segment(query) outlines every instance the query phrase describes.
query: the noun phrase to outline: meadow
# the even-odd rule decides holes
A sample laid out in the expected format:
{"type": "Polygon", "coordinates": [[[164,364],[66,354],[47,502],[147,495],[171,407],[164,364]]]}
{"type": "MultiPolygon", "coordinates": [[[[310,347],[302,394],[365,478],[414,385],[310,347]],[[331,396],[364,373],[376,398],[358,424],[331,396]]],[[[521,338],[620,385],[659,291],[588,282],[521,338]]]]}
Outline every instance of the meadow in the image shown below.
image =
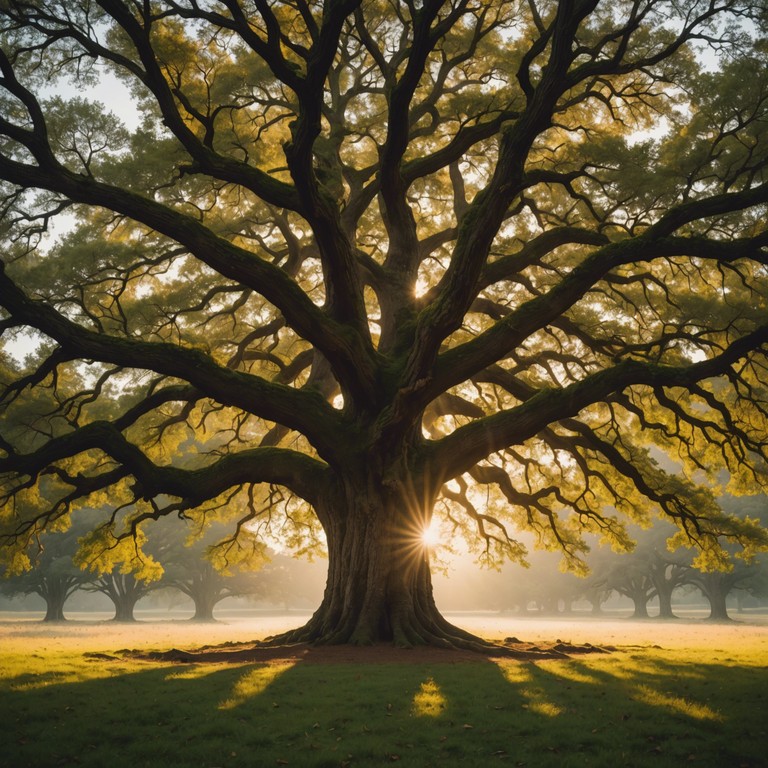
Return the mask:
{"type": "Polygon", "coordinates": [[[441,660],[440,653],[390,662],[360,661],[351,652],[341,664],[278,657],[262,664],[180,664],[139,660],[124,653],[125,649],[193,648],[208,644],[253,640],[283,628],[284,618],[234,619],[207,625],[170,621],[123,626],[108,622],[71,622],[55,627],[28,620],[0,619],[0,766],[11,768],[78,766],[121,768],[259,768],[269,766],[336,768],[395,765],[423,768],[434,766],[555,766],[757,768],[768,765],[768,619],[763,616],[721,625],[695,620],[673,622],[583,621],[555,622],[512,617],[466,615],[452,619],[492,639],[511,634],[536,642],[556,640],[612,646],[613,652],[531,663],[504,659],[441,660]]]}

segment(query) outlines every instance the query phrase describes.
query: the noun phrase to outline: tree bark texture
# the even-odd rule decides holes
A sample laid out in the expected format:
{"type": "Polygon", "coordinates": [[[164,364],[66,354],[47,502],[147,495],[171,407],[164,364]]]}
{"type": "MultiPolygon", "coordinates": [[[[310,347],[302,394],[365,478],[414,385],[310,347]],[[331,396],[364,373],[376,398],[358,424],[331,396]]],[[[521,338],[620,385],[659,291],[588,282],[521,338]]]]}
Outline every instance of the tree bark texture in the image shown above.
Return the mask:
{"type": "Polygon", "coordinates": [[[211,622],[215,621],[213,611],[215,606],[220,600],[220,598],[204,591],[197,591],[192,596],[195,607],[195,612],[193,616],[190,620],[197,622],[211,622]]]}
{"type": "Polygon", "coordinates": [[[222,584],[222,578],[209,563],[202,563],[187,579],[179,581],[176,586],[194,601],[195,612],[190,620],[196,622],[214,622],[214,608],[219,602],[230,594],[222,584]]]}
{"type": "Polygon", "coordinates": [[[649,618],[648,607],[647,609],[648,595],[643,591],[635,591],[626,595],[633,601],[634,607],[634,611],[631,618],[642,619],[649,618]]]}
{"type": "Polygon", "coordinates": [[[45,622],[61,622],[66,621],[63,610],[64,605],[73,590],[69,579],[65,577],[47,576],[44,580],[38,592],[46,603],[46,613],[43,620],[45,622]]]}
{"type": "Polygon", "coordinates": [[[149,587],[135,579],[132,575],[112,573],[102,577],[98,583],[96,589],[106,595],[113,603],[115,610],[114,622],[135,622],[134,611],[137,602],[149,592],[149,587]]]}
{"type": "Polygon", "coordinates": [[[663,584],[661,589],[659,589],[660,584],[657,584],[657,594],[659,601],[659,611],[658,618],[671,619],[677,618],[674,613],[672,607],[672,595],[673,589],[664,588],[663,584]]]}
{"type": "Polygon", "coordinates": [[[710,604],[710,614],[708,619],[714,621],[731,621],[730,617],[728,613],[726,599],[729,590],[723,588],[721,583],[718,580],[712,579],[706,590],[702,589],[702,592],[710,604]]]}
{"type": "Polygon", "coordinates": [[[324,523],[328,547],[329,562],[327,582],[321,605],[305,626],[275,638],[279,642],[305,642],[367,645],[382,641],[391,641],[402,647],[425,644],[449,647],[478,647],[483,643],[478,638],[452,625],[442,617],[434,601],[429,560],[429,550],[421,538],[431,516],[432,500],[403,484],[377,485],[363,476],[362,481],[348,482],[324,504],[334,506],[335,514],[323,514],[322,508],[317,511],[324,523]],[[346,504],[346,514],[339,514],[339,507],[346,504]]]}

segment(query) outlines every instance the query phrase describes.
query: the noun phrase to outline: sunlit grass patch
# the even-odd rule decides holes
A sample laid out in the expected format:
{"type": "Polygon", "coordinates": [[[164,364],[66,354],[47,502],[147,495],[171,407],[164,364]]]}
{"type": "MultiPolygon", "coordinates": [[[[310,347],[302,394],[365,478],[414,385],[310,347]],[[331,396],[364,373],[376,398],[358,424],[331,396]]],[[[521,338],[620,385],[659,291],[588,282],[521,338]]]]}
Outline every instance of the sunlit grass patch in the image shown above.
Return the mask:
{"type": "Polygon", "coordinates": [[[507,681],[513,684],[527,683],[531,678],[531,674],[528,665],[515,662],[511,663],[502,660],[499,665],[501,672],[507,681]]]}
{"type": "Polygon", "coordinates": [[[241,705],[250,699],[263,693],[274,681],[278,677],[294,666],[293,662],[283,664],[270,664],[247,670],[237,681],[232,690],[231,696],[219,704],[219,709],[233,709],[241,705]]]}
{"type": "Polygon", "coordinates": [[[571,662],[565,661],[548,665],[549,672],[565,681],[582,684],[598,684],[600,679],[589,673],[585,667],[581,662],[571,662]]]}
{"type": "Polygon", "coordinates": [[[119,661],[114,663],[94,662],[82,654],[59,651],[28,654],[21,652],[0,654],[0,682],[16,690],[29,690],[75,683],[92,679],[121,675],[136,663],[119,661]]]}
{"type": "Polygon", "coordinates": [[[548,717],[556,717],[564,713],[565,709],[550,701],[544,700],[538,692],[529,691],[524,689],[521,693],[529,699],[529,703],[523,706],[538,714],[548,717]]]}
{"type": "Polygon", "coordinates": [[[179,680],[192,680],[207,676],[215,672],[217,668],[215,665],[200,664],[198,665],[192,665],[179,669],[175,669],[164,678],[168,681],[179,680]]]}
{"type": "Polygon", "coordinates": [[[440,688],[431,677],[421,684],[419,689],[413,699],[413,713],[417,716],[436,717],[444,713],[447,703],[447,701],[440,688]]]}
{"type": "Polygon", "coordinates": [[[723,715],[704,704],[694,702],[680,696],[675,696],[642,684],[635,689],[635,698],[649,705],[662,708],[675,713],[701,720],[723,721],[723,715]]]}
{"type": "Polygon", "coordinates": [[[16,682],[11,683],[11,690],[23,691],[32,690],[54,685],[59,685],[79,678],[73,675],[68,675],[63,672],[53,671],[49,672],[33,673],[20,675],[16,682]]]}

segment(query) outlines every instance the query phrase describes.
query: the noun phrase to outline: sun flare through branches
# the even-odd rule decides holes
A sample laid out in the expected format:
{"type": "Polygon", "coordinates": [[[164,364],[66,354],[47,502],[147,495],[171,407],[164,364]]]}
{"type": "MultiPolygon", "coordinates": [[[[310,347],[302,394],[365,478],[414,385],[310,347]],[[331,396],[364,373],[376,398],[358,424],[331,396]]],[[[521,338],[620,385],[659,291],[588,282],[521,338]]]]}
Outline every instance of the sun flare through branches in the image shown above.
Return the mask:
{"type": "Polygon", "coordinates": [[[421,542],[425,549],[434,549],[440,545],[441,539],[439,522],[437,519],[433,518],[429,524],[421,531],[421,542]]]}

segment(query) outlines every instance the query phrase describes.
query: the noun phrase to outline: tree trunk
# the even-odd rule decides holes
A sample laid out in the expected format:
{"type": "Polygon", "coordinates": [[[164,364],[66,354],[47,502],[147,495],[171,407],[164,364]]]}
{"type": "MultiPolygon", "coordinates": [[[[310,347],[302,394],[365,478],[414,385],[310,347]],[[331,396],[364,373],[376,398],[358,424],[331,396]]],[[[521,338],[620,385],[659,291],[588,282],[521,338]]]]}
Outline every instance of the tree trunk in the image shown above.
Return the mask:
{"type": "Polygon", "coordinates": [[[428,549],[421,538],[431,516],[431,501],[428,493],[407,493],[408,484],[374,483],[367,478],[364,482],[352,485],[315,508],[326,532],[329,560],[327,581],[322,604],[305,626],[274,638],[273,642],[302,642],[366,645],[388,640],[401,647],[428,644],[447,647],[481,648],[482,640],[448,623],[437,609],[433,596],[428,549]]]}
{"type": "Polygon", "coordinates": [[[645,619],[649,618],[648,610],[647,606],[648,598],[645,592],[641,593],[634,592],[628,595],[633,602],[634,606],[634,612],[631,618],[641,619],[645,619]]]}
{"type": "Polygon", "coordinates": [[[195,595],[193,598],[195,606],[195,614],[191,617],[190,621],[199,622],[214,622],[213,610],[218,600],[211,600],[209,595],[195,595]]]}
{"type": "Polygon", "coordinates": [[[118,622],[135,622],[134,610],[137,600],[131,596],[123,595],[113,600],[115,608],[115,616],[113,617],[113,621],[118,622]]]}
{"type": "Polygon", "coordinates": [[[123,574],[111,573],[102,577],[97,584],[97,590],[108,596],[113,603],[115,610],[114,622],[135,622],[134,611],[136,603],[147,591],[146,587],[142,585],[130,574],[123,574]]]}
{"type": "Polygon", "coordinates": [[[46,602],[46,613],[43,619],[44,622],[61,622],[66,621],[63,611],[64,605],[71,592],[71,585],[68,579],[56,576],[49,576],[44,579],[41,589],[38,592],[46,602]]]}
{"type": "Polygon", "coordinates": [[[658,618],[667,619],[677,619],[672,609],[672,596],[675,588],[680,585],[680,580],[684,570],[679,564],[667,561],[665,557],[654,551],[650,560],[651,570],[651,579],[659,600],[659,611],[658,618]]]}
{"type": "Polygon", "coordinates": [[[190,620],[196,622],[215,622],[213,612],[215,607],[226,595],[221,585],[221,577],[210,564],[206,563],[193,577],[189,584],[187,593],[193,599],[195,607],[195,614],[190,620]]]}
{"type": "Polygon", "coordinates": [[[727,591],[723,589],[718,585],[712,586],[703,593],[710,603],[710,614],[707,620],[718,621],[729,621],[731,620],[727,610],[726,598],[727,596],[727,591]]]}
{"type": "Polygon", "coordinates": [[[659,601],[659,612],[658,617],[665,619],[673,619],[677,618],[673,612],[672,607],[672,598],[673,588],[669,588],[670,585],[665,581],[656,582],[656,589],[659,601]]]}
{"type": "Polygon", "coordinates": [[[63,602],[56,600],[46,600],[46,613],[43,619],[44,622],[62,622],[66,621],[63,611],[63,602]]]}

